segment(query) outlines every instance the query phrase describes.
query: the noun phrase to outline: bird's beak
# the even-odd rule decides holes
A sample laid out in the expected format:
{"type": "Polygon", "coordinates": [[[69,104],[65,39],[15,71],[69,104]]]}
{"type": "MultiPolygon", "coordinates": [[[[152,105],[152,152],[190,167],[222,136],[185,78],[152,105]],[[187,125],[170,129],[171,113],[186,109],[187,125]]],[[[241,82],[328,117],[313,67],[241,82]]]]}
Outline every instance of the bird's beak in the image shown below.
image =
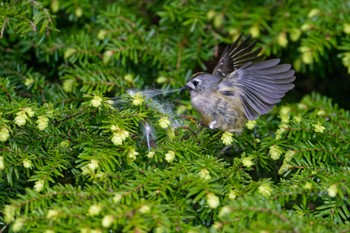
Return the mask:
{"type": "Polygon", "coordinates": [[[183,91],[189,90],[188,86],[185,86],[180,89],[180,93],[185,92],[183,91]]]}
{"type": "Polygon", "coordinates": [[[187,84],[179,90],[181,91],[179,92],[182,92],[186,90],[193,90],[193,88],[188,84],[187,84]]]}

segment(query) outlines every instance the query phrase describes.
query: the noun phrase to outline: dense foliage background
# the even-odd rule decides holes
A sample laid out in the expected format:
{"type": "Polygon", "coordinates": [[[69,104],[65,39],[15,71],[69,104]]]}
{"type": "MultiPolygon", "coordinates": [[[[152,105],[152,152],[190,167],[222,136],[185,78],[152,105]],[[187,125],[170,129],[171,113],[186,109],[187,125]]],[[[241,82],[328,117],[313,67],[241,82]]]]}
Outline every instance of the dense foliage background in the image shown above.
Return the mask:
{"type": "Polygon", "coordinates": [[[350,58],[350,2],[341,0],[327,1],[268,0],[262,1],[184,1],[106,1],[88,0],[16,1],[0,1],[0,232],[276,232],[349,232],[350,165],[349,161],[350,117],[349,110],[350,58]],[[201,126],[189,102],[189,97],[172,91],[183,86],[193,73],[203,70],[212,71],[225,45],[229,44],[242,33],[252,34],[267,57],[280,57],[284,63],[291,63],[297,72],[296,86],[272,112],[248,123],[246,129],[239,135],[210,130],[201,126]]]}

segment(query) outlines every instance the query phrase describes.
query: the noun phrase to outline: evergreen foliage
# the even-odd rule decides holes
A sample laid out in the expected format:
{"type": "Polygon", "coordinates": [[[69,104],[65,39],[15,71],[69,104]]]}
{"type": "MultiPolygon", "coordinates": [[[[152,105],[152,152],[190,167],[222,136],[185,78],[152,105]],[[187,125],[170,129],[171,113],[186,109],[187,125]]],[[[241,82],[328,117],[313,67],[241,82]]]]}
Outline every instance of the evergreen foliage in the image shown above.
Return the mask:
{"type": "Polygon", "coordinates": [[[282,57],[284,63],[291,62],[299,73],[320,77],[329,70],[341,70],[350,73],[350,4],[345,1],[259,1],[253,5],[248,1],[135,1],[115,2],[90,0],[80,1],[42,0],[0,1],[0,145],[0,232],[269,232],[349,232],[350,207],[349,196],[350,171],[349,167],[350,113],[339,107],[328,98],[315,93],[305,96],[300,102],[280,104],[270,113],[248,123],[242,134],[237,135],[203,128],[196,119],[187,97],[171,91],[182,86],[197,70],[210,68],[209,60],[221,51],[219,44],[231,43],[241,32],[250,33],[257,38],[267,56],[282,57]],[[158,90],[136,91],[147,87],[160,89],[171,94],[164,96],[158,90]]]}

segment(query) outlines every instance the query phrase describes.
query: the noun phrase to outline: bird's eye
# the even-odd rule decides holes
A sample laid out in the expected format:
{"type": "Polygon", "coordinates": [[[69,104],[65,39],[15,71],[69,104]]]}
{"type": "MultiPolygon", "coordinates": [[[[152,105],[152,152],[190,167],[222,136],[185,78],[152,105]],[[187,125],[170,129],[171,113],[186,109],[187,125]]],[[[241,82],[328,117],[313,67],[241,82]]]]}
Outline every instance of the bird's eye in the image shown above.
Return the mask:
{"type": "Polygon", "coordinates": [[[195,87],[198,86],[199,82],[200,81],[195,80],[192,82],[195,87]]]}

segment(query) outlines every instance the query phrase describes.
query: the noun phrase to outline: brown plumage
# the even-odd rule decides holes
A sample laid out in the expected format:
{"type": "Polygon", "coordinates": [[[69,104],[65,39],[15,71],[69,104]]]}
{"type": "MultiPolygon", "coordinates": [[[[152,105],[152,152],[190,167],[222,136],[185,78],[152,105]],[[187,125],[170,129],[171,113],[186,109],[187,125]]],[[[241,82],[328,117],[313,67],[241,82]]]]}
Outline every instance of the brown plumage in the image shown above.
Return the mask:
{"type": "Polygon", "coordinates": [[[232,132],[241,132],[247,120],[251,120],[255,119],[260,115],[268,113],[281,99],[286,93],[294,87],[293,81],[295,80],[294,71],[289,64],[279,64],[281,59],[274,59],[263,61],[263,57],[259,54],[261,48],[254,50],[255,42],[251,42],[249,37],[242,41],[242,35],[231,45],[226,48],[221,57],[212,74],[206,73],[199,73],[194,75],[184,88],[190,91],[192,105],[200,114],[205,125],[212,129],[218,128],[219,129],[232,132]]]}

